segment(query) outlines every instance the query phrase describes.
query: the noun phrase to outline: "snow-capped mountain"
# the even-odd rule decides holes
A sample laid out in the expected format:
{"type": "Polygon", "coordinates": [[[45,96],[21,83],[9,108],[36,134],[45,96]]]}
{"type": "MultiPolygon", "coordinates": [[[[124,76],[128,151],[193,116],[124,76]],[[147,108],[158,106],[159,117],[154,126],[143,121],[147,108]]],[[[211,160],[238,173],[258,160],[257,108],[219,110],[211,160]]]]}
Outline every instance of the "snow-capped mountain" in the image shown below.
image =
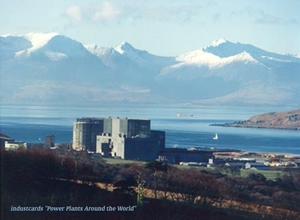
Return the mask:
{"type": "Polygon", "coordinates": [[[165,57],[153,55],[144,50],[140,50],[135,48],[127,42],[124,42],[114,47],[109,48],[105,47],[100,47],[94,44],[90,45],[85,45],[86,49],[97,56],[102,62],[117,72],[121,72],[129,77],[138,78],[142,77],[144,78],[151,77],[152,79],[160,72],[163,67],[177,63],[173,57],[165,57]]]}
{"type": "Polygon", "coordinates": [[[93,44],[85,45],[66,36],[55,33],[30,33],[25,35],[5,35],[0,37],[1,93],[3,101],[18,101],[79,102],[77,101],[92,102],[115,101],[127,100],[137,102],[180,102],[210,105],[284,105],[300,106],[300,58],[296,55],[286,55],[269,52],[248,44],[234,43],[222,39],[215,41],[210,45],[173,57],[164,57],[151,54],[144,50],[137,49],[125,41],[115,47],[103,47],[93,44]]]}
{"type": "Polygon", "coordinates": [[[96,80],[106,78],[110,71],[109,68],[100,61],[97,56],[92,54],[80,43],[65,36],[54,33],[45,34],[39,33],[32,33],[22,36],[5,36],[0,38],[1,42],[0,50],[4,57],[1,57],[1,69],[3,80],[65,80],[69,81],[78,80],[84,80],[88,81],[91,77],[86,77],[87,73],[96,80]]]}
{"type": "Polygon", "coordinates": [[[299,105],[300,101],[295,98],[300,94],[299,88],[300,82],[300,59],[294,56],[282,55],[268,52],[248,44],[234,43],[224,40],[218,40],[207,46],[191,52],[185,53],[176,57],[176,59],[180,63],[165,67],[157,78],[159,80],[172,82],[172,86],[180,87],[186,81],[188,85],[192,82],[195,89],[191,95],[197,94],[198,98],[193,96],[193,100],[198,103],[217,103],[221,104],[232,103],[257,104],[262,103],[274,104],[293,103],[299,105]]]}
{"type": "Polygon", "coordinates": [[[15,57],[15,53],[29,48],[33,46],[32,45],[30,41],[24,37],[22,36],[13,36],[8,35],[0,37],[0,52],[1,50],[0,59],[1,61],[6,60],[12,59],[15,57]]]}
{"type": "Polygon", "coordinates": [[[233,80],[248,81],[252,79],[256,80],[260,78],[268,78],[268,80],[274,80],[277,78],[283,79],[284,72],[288,71],[295,68],[294,72],[299,68],[300,60],[299,58],[291,56],[277,54],[268,52],[248,44],[232,43],[223,39],[221,40],[215,41],[209,46],[204,47],[198,50],[190,52],[177,56],[176,60],[181,62],[179,64],[168,67],[161,72],[160,76],[164,77],[168,76],[183,79],[202,78],[210,76],[218,76],[226,80],[233,80]]]}

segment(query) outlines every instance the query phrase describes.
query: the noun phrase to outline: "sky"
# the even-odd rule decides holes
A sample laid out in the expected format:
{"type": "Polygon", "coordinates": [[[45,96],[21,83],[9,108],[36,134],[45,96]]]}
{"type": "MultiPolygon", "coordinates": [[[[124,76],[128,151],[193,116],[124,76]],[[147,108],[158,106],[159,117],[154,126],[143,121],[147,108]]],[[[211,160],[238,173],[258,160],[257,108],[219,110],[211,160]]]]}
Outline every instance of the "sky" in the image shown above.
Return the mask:
{"type": "Polygon", "coordinates": [[[110,0],[0,0],[0,34],[25,34],[31,32],[57,32],[83,43],[112,47],[126,41],[136,47],[157,55],[172,56],[198,49],[209,44],[213,41],[219,39],[225,39],[233,42],[248,43],[269,51],[280,53],[300,54],[300,0],[294,0],[202,0],[110,0]]]}

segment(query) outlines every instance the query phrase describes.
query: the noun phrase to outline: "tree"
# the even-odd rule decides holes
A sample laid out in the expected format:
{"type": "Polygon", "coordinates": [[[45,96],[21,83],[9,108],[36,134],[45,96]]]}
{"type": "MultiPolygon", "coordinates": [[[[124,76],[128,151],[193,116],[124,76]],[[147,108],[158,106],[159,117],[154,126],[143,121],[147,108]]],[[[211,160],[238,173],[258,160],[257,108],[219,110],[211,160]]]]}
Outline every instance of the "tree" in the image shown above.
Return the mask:
{"type": "Polygon", "coordinates": [[[163,172],[167,172],[170,167],[169,165],[158,161],[154,161],[147,163],[146,166],[144,166],[152,172],[153,182],[154,191],[155,199],[157,199],[157,192],[159,184],[159,182],[162,178],[163,174],[164,176],[163,172]]]}

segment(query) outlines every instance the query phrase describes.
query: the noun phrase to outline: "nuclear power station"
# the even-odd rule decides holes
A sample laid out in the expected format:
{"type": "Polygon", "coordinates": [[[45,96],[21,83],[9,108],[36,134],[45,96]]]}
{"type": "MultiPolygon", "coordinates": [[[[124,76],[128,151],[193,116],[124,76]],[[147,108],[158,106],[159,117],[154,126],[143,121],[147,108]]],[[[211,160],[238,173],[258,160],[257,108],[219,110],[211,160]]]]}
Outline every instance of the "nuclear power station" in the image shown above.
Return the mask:
{"type": "Polygon", "coordinates": [[[106,157],[112,157],[125,159],[149,161],[157,159],[159,155],[159,152],[165,148],[165,132],[161,131],[156,131],[150,130],[151,124],[150,120],[119,118],[80,118],[74,123],[73,132],[73,149],[78,151],[85,150],[101,154],[106,157]]]}

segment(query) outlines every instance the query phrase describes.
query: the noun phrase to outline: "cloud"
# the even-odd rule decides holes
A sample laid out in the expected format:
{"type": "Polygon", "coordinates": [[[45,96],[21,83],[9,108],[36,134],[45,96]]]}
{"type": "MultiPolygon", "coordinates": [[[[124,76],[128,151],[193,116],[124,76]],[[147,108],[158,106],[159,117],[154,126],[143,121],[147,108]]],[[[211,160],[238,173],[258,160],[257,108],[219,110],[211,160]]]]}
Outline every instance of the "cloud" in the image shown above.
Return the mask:
{"type": "Polygon", "coordinates": [[[260,15],[258,18],[257,17],[255,21],[256,23],[269,24],[274,24],[281,23],[282,21],[279,17],[263,13],[264,14],[260,15]]]}
{"type": "Polygon", "coordinates": [[[282,17],[268,13],[266,11],[259,9],[254,8],[250,6],[248,6],[240,10],[234,11],[231,14],[232,17],[237,18],[235,17],[240,17],[241,15],[245,15],[249,17],[254,23],[261,24],[267,24],[282,25],[293,24],[297,24],[299,23],[296,19],[292,17],[288,18],[286,17],[282,17]]]}
{"type": "Polygon", "coordinates": [[[105,2],[94,12],[93,19],[93,20],[97,21],[103,19],[114,19],[120,15],[121,15],[121,11],[115,5],[110,2],[105,2]]]}
{"type": "Polygon", "coordinates": [[[150,91],[150,89],[142,88],[137,88],[126,85],[124,85],[120,87],[122,88],[122,89],[127,92],[132,93],[149,93],[150,91]]]}
{"type": "Polygon", "coordinates": [[[129,17],[147,20],[162,21],[167,21],[171,20],[179,22],[183,22],[190,21],[194,16],[198,14],[202,7],[201,5],[188,3],[173,5],[152,5],[146,4],[142,2],[137,2],[137,3],[126,8],[127,14],[129,11],[129,17]]]}
{"type": "MultiPolygon", "coordinates": [[[[163,4],[146,4],[145,2],[138,0],[133,1],[129,4],[130,3],[121,3],[116,1],[110,0],[112,1],[106,1],[99,4],[83,5],[74,5],[66,8],[63,14],[65,16],[73,23],[84,21],[91,22],[109,22],[113,21],[118,23],[126,20],[137,21],[143,20],[162,21],[168,21],[173,20],[177,22],[186,22],[191,20],[195,16],[199,13],[203,6],[199,5],[197,2],[191,3],[180,3],[175,5],[163,4]]],[[[204,7],[210,7],[209,5],[204,7]]]]}
{"type": "Polygon", "coordinates": [[[67,7],[64,12],[63,15],[65,16],[73,22],[80,22],[82,19],[82,8],[79,6],[74,5],[67,7]]]}
{"type": "Polygon", "coordinates": [[[299,22],[296,19],[292,18],[286,19],[288,18],[283,18],[269,14],[268,14],[263,11],[259,11],[258,14],[258,15],[255,21],[256,23],[265,24],[279,24],[283,25],[290,24],[296,24],[299,22]]]}

